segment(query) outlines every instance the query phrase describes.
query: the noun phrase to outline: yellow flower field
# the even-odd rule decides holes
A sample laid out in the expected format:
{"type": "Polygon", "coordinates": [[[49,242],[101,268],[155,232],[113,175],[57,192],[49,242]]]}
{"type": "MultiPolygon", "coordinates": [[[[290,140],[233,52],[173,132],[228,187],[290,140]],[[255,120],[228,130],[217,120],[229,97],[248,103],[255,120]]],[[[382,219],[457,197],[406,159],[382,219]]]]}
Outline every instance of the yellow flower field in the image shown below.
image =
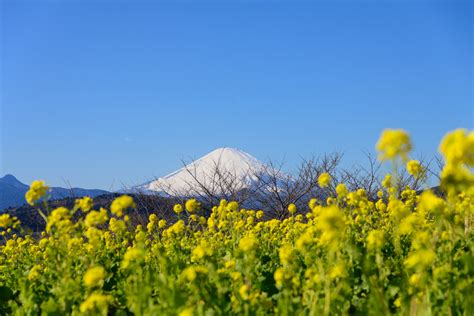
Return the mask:
{"type": "MultiPolygon", "coordinates": [[[[37,206],[47,221],[46,230],[37,235],[26,235],[17,219],[7,214],[0,215],[0,230],[3,237],[0,247],[0,314],[29,315],[235,315],[343,315],[347,314],[374,315],[474,315],[474,263],[472,221],[474,206],[474,132],[460,129],[446,135],[438,148],[446,161],[441,176],[442,196],[427,190],[419,194],[408,187],[398,194],[395,175],[386,177],[377,200],[370,200],[363,189],[351,192],[343,184],[335,183],[337,195],[325,201],[311,200],[307,209],[297,209],[294,204],[289,205],[287,218],[264,220],[265,210],[242,210],[236,202],[223,200],[205,217],[198,200],[191,199],[182,205],[175,205],[176,221],[168,223],[158,213],[150,215],[147,226],[133,226],[127,215],[137,206],[130,196],[117,197],[109,209],[94,210],[92,198],[79,199],[71,210],[63,207],[48,211],[40,200],[48,190],[43,182],[34,182],[26,196],[28,203],[37,206]]],[[[413,144],[404,130],[385,130],[377,145],[381,160],[394,165],[406,164],[407,170],[412,177],[425,177],[424,167],[417,161],[408,159],[413,144]]],[[[323,191],[332,180],[329,174],[321,174],[319,184],[323,191]]]]}

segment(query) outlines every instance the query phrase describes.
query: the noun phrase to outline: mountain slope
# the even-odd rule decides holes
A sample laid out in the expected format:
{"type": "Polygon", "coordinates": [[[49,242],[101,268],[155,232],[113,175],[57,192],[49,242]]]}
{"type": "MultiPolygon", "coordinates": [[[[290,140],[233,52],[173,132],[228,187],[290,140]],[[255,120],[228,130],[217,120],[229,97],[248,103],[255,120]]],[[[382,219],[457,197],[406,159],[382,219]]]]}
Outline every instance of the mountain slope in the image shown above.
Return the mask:
{"type": "Polygon", "coordinates": [[[10,175],[6,175],[0,179],[0,211],[8,207],[21,205],[25,203],[25,199],[24,196],[28,189],[28,186],[24,184],[17,180],[14,176],[10,175]]]}
{"type": "Polygon", "coordinates": [[[218,182],[222,183],[225,182],[228,187],[232,186],[235,189],[242,189],[250,186],[255,179],[255,173],[264,169],[264,164],[254,157],[249,154],[238,149],[225,147],[219,148],[178,170],[164,177],[151,181],[136,187],[133,189],[145,193],[163,193],[169,195],[186,195],[190,189],[199,191],[199,187],[204,187],[211,188],[216,192],[226,189],[218,186],[218,182]]]}
{"type": "MultiPolygon", "coordinates": [[[[6,208],[19,206],[25,204],[25,194],[28,190],[29,186],[21,182],[12,175],[6,175],[0,179],[0,212],[6,208]]],[[[70,189],[58,187],[52,187],[50,190],[50,199],[60,199],[68,197],[75,197],[90,196],[92,197],[108,193],[107,191],[95,189],[72,188],[70,189]]]]}

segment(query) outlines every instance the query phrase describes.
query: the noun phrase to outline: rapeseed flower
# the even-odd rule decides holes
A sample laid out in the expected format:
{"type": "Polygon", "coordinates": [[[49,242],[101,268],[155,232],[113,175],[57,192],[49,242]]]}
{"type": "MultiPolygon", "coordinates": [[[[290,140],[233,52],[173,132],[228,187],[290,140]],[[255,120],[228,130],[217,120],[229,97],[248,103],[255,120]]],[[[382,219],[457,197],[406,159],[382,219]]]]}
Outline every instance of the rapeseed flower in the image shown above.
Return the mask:
{"type": "Polygon", "coordinates": [[[319,174],[318,180],[318,184],[321,188],[325,188],[330,184],[331,180],[331,176],[329,175],[330,174],[325,172],[320,175],[319,174]]]}
{"type": "Polygon", "coordinates": [[[33,205],[35,204],[35,202],[42,198],[44,196],[45,196],[49,188],[50,187],[46,186],[44,181],[33,181],[25,195],[25,198],[28,204],[33,205]]]}
{"type": "Polygon", "coordinates": [[[100,311],[101,312],[107,314],[108,306],[111,301],[111,300],[110,296],[99,293],[92,293],[80,306],[80,312],[83,313],[88,313],[100,311]]]}
{"type": "Polygon", "coordinates": [[[190,199],[186,201],[185,206],[186,210],[190,213],[193,213],[200,208],[200,203],[195,199],[190,199]]]}
{"type": "Polygon", "coordinates": [[[383,161],[386,160],[390,160],[399,157],[404,161],[408,159],[408,154],[412,149],[412,145],[409,134],[405,131],[401,129],[385,129],[382,133],[377,143],[376,148],[379,152],[379,159],[383,161]]]}
{"type": "Polygon", "coordinates": [[[80,199],[76,199],[75,204],[77,208],[82,210],[85,212],[87,212],[91,210],[93,206],[93,199],[87,196],[80,199]]]}
{"type": "Polygon", "coordinates": [[[446,135],[441,142],[439,149],[440,152],[444,157],[447,165],[453,165],[466,164],[471,167],[474,166],[474,131],[469,132],[465,129],[458,129],[451,132],[446,135]]]}
{"type": "Polygon", "coordinates": [[[343,197],[347,196],[348,192],[346,185],[342,183],[341,183],[336,186],[336,192],[339,197],[343,197]]]}
{"type": "Polygon", "coordinates": [[[420,162],[417,160],[411,160],[407,162],[406,168],[409,174],[416,178],[422,178],[422,177],[424,173],[424,169],[420,162]]]}
{"type": "Polygon", "coordinates": [[[104,268],[100,266],[96,266],[88,269],[84,275],[84,276],[83,280],[85,285],[90,288],[97,287],[102,285],[106,276],[106,272],[104,268]]]}
{"type": "Polygon", "coordinates": [[[297,209],[295,204],[291,203],[290,205],[289,203],[288,210],[291,215],[292,214],[296,213],[297,209]]]}
{"type": "Polygon", "coordinates": [[[127,195],[123,195],[115,199],[112,203],[110,208],[112,213],[117,216],[122,217],[123,215],[123,211],[129,208],[136,208],[136,204],[133,200],[133,198],[127,195]]]}
{"type": "Polygon", "coordinates": [[[257,241],[255,237],[251,235],[241,238],[239,242],[239,247],[241,250],[245,252],[249,252],[253,250],[257,247],[257,241]]]}
{"type": "Polygon", "coordinates": [[[367,237],[367,248],[370,249],[379,249],[383,246],[384,242],[384,232],[380,230],[374,230],[370,232],[367,237]]]}
{"type": "Polygon", "coordinates": [[[179,214],[183,212],[183,206],[180,204],[175,204],[173,208],[173,211],[177,214],[179,214]]]}

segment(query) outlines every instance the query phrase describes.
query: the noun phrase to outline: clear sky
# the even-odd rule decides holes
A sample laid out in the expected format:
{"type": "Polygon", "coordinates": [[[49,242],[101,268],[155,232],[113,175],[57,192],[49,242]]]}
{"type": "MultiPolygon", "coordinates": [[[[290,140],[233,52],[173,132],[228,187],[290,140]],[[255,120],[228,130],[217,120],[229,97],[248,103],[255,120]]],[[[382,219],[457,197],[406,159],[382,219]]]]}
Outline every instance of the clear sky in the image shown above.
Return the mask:
{"type": "Polygon", "coordinates": [[[473,8],[472,1],[208,1],[18,1],[0,0],[1,20],[1,140],[0,175],[12,173],[25,183],[40,178],[53,185],[69,184],[89,188],[118,189],[122,183],[133,184],[166,174],[181,166],[181,159],[197,158],[218,147],[237,147],[261,159],[285,159],[290,168],[302,157],[338,150],[345,152],[346,165],[361,161],[364,151],[372,151],[382,129],[387,127],[408,129],[416,145],[416,154],[433,155],[444,132],[460,127],[473,128],[473,8]]]}

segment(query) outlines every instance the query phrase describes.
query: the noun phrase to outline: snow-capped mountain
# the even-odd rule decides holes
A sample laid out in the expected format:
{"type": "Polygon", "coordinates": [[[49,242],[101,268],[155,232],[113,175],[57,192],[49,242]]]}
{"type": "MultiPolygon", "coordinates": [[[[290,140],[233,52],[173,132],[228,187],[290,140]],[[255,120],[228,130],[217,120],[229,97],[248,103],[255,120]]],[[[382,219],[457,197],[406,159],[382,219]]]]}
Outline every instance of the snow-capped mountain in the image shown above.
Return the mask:
{"type": "Polygon", "coordinates": [[[256,179],[255,174],[262,171],[265,165],[253,156],[236,148],[223,147],[215,150],[209,153],[201,158],[186,165],[182,168],[168,175],[146,183],[131,190],[146,193],[161,193],[167,195],[187,195],[191,190],[195,192],[198,191],[204,187],[211,188],[215,193],[226,189],[221,187],[223,182],[227,188],[230,187],[234,189],[243,189],[250,186],[256,179]]]}

